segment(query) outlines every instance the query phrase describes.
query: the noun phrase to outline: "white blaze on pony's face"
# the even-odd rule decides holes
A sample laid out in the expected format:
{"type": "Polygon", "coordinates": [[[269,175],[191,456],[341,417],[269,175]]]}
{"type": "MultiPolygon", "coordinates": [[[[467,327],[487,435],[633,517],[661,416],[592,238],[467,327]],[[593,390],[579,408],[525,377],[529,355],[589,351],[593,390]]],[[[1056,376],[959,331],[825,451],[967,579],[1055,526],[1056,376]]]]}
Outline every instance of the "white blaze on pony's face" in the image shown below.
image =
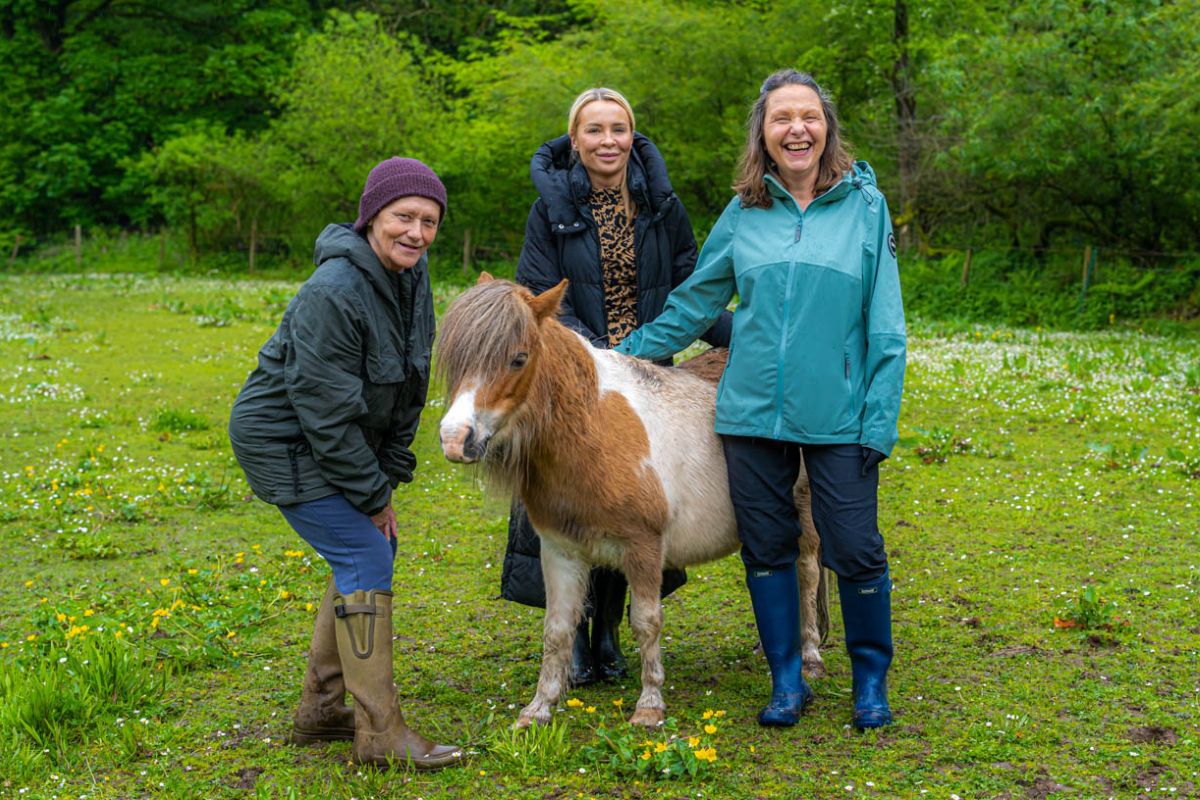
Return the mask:
{"type": "Polygon", "coordinates": [[[484,272],[477,285],[452,303],[443,319],[439,351],[439,368],[450,386],[449,407],[440,424],[440,437],[444,455],[453,462],[471,463],[483,460],[492,437],[502,432],[514,413],[521,407],[530,389],[540,350],[538,324],[546,317],[557,312],[566,281],[537,297],[523,288],[516,294],[484,272]],[[506,295],[511,297],[515,314],[494,313],[494,303],[506,295]]]}
{"type": "Polygon", "coordinates": [[[444,454],[449,461],[461,463],[470,463],[482,456],[483,450],[479,449],[478,426],[475,406],[476,388],[472,385],[456,395],[440,425],[440,439],[444,454]]]}

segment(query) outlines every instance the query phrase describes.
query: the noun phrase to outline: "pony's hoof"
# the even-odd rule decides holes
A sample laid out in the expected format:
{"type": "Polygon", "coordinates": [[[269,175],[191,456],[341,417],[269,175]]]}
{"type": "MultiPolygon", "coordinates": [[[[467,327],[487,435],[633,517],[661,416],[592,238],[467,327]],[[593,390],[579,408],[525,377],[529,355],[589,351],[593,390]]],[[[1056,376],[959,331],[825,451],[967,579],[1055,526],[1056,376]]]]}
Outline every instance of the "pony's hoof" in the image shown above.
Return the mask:
{"type": "Polygon", "coordinates": [[[550,723],[551,719],[551,712],[547,709],[539,708],[536,703],[525,707],[519,714],[517,721],[513,725],[513,730],[522,730],[530,727],[534,725],[546,725],[550,723]]]}
{"type": "Polygon", "coordinates": [[[805,659],[803,662],[803,677],[808,680],[821,679],[827,677],[827,671],[823,661],[819,658],[814,659],[805,659]]]}
{"type": "Polygon", "coordinates": [[[664,709],[649,708],[637,708],[629,720],[630,725],[638,725],[649,728],[657,728],[663,724],[665,717],[665,713],[664,709]]]}

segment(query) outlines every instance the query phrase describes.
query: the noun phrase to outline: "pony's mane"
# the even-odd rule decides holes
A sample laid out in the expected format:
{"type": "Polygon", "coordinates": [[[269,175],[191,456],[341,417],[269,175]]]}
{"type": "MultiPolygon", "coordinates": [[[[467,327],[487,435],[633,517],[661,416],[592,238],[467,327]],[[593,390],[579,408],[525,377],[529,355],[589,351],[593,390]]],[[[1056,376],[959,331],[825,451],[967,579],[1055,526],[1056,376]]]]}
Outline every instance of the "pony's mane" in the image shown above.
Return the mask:
{"type": "Polygon", "coordinates": [[[508,368],[510,350],[528,339],[536,320],[526,301],[528,293],[516,284],[501,279],[477,284],[452,302],[443,317],[438,340],[437,374],[444,382],[448,396],[456,390],[462,380],[470,374],[487,384],[508,368]]]}

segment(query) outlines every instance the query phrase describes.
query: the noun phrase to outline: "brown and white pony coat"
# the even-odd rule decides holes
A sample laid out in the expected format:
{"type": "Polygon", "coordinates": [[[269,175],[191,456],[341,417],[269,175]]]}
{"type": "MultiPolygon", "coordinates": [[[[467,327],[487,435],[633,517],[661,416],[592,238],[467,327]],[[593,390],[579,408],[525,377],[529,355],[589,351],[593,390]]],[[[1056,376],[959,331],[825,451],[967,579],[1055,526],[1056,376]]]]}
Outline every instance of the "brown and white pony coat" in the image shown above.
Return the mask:
{"type": "MultiPolygon", "coordinates": [[[[516,492],[540,538],[547,599],[541,669],[535,697],[519,714],[518,728],[548,721],[567,684],[572,641],[583,608],[590,567],[598,564],[624,570],[632,593],[630,622],[642,656],[642,693],[630,722],[652,726],[664,721],[660,586],[663,567],[686,567],[726,556],[739,548],[721,444],[714,431],[715,387],[713,381],[596,348],[555,319],[567,281],[535,297],[524,287],[483,274],[478,284],[452,302],[443,319],[438,344],[438,367],[448,385],[448,409],[439,427],[444,455],[453,462],[480,462],[488,481],[516,492]]],[[[806,506],[800,510],[803,525],[801,578],[804,660],[807,674],[823,674],[817,625],[818,541],[806,506]]],[[[802,475],[797,500],[807,500],[807,481],[802,475]]]]}

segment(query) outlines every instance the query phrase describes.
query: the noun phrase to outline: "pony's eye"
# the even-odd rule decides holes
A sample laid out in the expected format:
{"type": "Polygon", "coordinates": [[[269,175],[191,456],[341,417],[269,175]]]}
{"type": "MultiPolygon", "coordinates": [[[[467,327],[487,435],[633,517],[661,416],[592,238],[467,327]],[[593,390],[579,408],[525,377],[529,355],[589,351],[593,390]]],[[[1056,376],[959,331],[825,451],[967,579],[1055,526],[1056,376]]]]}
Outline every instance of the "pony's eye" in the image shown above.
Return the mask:
{"type": "Polygon", "coordinates": [[[510,363],[510,369],[514,370],[518,370],[524,367],[528,359],[528,353],[522,351],[515,355],[510,363]]]}

